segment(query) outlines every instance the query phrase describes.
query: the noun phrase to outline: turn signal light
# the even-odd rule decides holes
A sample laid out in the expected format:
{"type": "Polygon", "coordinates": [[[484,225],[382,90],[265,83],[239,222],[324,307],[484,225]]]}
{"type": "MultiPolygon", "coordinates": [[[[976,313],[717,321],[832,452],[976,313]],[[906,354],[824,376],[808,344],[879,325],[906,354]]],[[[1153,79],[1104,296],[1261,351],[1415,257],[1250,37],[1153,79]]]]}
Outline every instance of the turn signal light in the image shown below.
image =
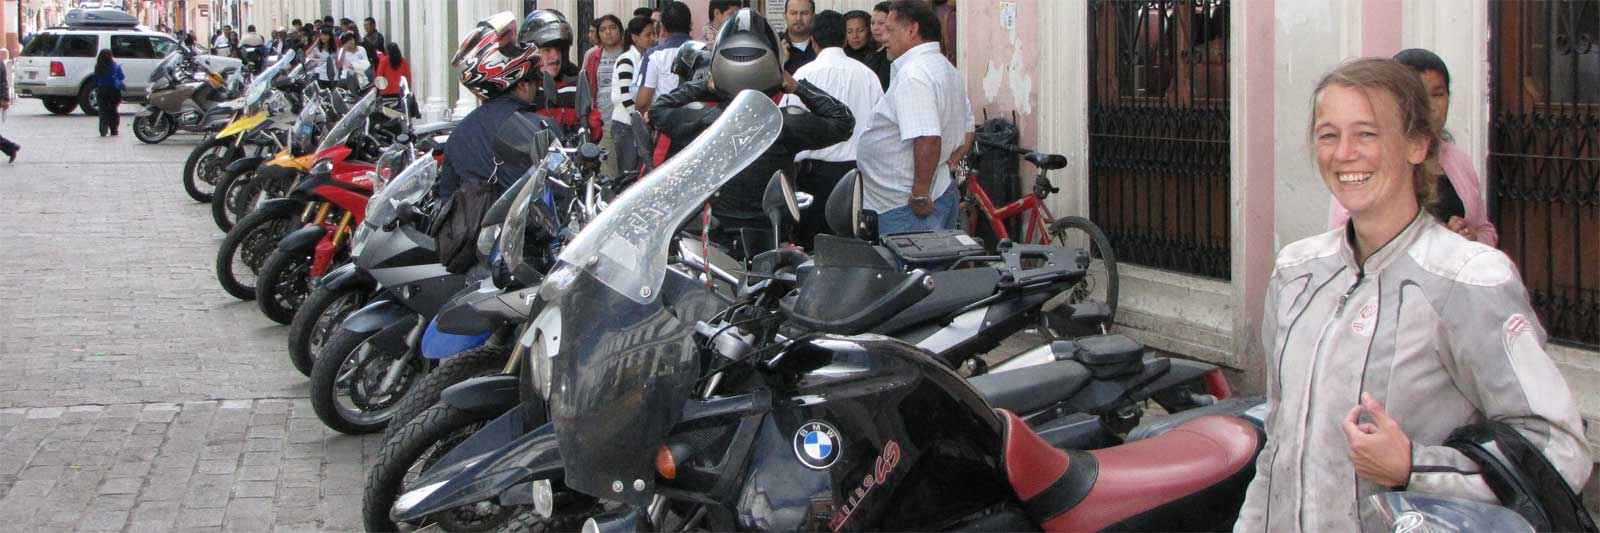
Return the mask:
{"type": "Polygon", "coordinates": [[[1234,395],[1230,385],[1225,376],[1220,369],[1215,369],[1205,374],[1204,379],[1210,394],[1218,400],[1224,400],[1234,395]]]}
{"type": "Polygon", "coordinates": [[[666,444],[662,444],[658,450],[655,462],[658,473],[662,478],[670,480],[676,478],[677,474],[677,462],[673,456],[671,450],[666,444]]]}
{"type": "Polygon", "coordinates": [[[65,77],[66,75],[64,65],[61,61],[52,61],[50,64],[50,77],[65,77]]]}

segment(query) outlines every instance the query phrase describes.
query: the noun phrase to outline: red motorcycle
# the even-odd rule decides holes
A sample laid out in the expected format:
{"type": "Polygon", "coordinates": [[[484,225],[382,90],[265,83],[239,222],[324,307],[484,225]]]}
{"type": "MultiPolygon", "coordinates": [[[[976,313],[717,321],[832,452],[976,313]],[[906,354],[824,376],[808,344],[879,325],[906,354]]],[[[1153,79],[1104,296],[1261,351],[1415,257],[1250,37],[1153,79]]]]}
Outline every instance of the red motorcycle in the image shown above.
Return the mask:
{"type": "Polygon", "coordinates": [[[287,325],[312,288],[312,281],[349,258],[349,239],[364,219],[368,199],[373,193],[372,175],[383,147],[394,142],[404,142],[408,135],[405,120],[380,104],[375,92],[368,92],[329,132],[317,152],[317,162],[285,200],[304,205],[301,215],[304,226],[282,238],[258,275],[256,300],[263,313],[272,320],[287,325]]]}

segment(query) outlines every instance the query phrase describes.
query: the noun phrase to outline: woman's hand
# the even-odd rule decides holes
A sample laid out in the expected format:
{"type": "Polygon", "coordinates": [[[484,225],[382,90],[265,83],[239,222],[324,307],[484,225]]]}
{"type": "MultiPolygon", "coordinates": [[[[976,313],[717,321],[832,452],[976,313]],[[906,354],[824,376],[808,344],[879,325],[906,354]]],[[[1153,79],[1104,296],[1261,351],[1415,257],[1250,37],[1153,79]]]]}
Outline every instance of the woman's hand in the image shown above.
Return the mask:
{"type": "Polygon", "coordinates": [[[1350,410],[1342,425],[1350,447],[1350,457],[1359,478],[1386,487],[1400,487],[1407,484],[1411,471],[1411,442],[1395,420],[1390,417],[1382,405],[1372,398],[1369,393],[1363,393],[1360,404],[1350,410]],[[1364,409],[1371,415],[1371,422],[1359,422],[1359,416],[1364,409]]]}
{"type": "Polygon", "coordinates": [[[1475,240],[1476,233],[1474,229],[1470,227],[1465,219],[1453,216],[1447,221],[1447,226],[1450,230],[1455,232],[1470,240],[1475,240]]]}

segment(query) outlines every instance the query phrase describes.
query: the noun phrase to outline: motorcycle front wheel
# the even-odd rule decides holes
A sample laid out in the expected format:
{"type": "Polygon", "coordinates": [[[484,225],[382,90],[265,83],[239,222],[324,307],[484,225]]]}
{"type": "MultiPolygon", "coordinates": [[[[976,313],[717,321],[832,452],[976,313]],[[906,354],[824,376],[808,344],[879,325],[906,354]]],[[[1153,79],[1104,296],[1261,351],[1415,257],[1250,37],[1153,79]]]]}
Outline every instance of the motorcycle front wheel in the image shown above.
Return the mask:
{"type": "Polygon", "coordinates": [[[349,314],[364,306],[370,301],[374,288],[361,284],[353,284],[338,290],[332,290],[325,286],[314,289],[296,312],[291,323],[287,338],[289,358],[292,365],[305,376],[310,377],[314,367],[316,356],[349,314]]]}
{"type": "Polygon", "coordinates": [[[226,292],[239,299],[248,301],[255,299],[259,273],[268,257],[276,250],[278,242],[298,225],[298,211],[256,211],[245,217],[232,229],[219,247],[215,267],[219,283],[226,292]]]}
{"type": "Polygon", "coordinates": [[[191,198],[198,202],[210,202],[216,185],[230,161],[226,161],[226,155],[231,148],[232,139],[217,139],[209,136],[206,141],[202,143],[193,150],[186,161],[183,172],[183,183],[185,190],[191,198]]]}
{"type": "Polygon", "coordinates": [[[319,419],[332,430],[351,435],[366,434],[383,430],[400,400],[426,370],[426,360],[408,349],[392,350],[371,342],[376,332],[355,332],[341,328],[337,329],[319,354],[311,375],[311,403],[319,419]],[[398,373],[385,390],[384,386],[392,367],[398,362],[400,366],[392,370],[398,373]]]}
{"type": "Polygon", "coordinates": [[[290,323],[301,304],[311,292],[311,270],[314,257],[309,251],[286,252],[278,249],[270,255],[262,266],[256,286],[256,301],[263,314],[273,321],[286,325],[290,323]]]}
{"type": "Polygon", "coordinates": [[[168,138],[175,132],[176,124],[171,115],[160,112],[152,114],[139,116],[135,118],[132,125],[134,134],[141,142],[148,144],[158,144],[168,138]]]}
{"type": "Polygon", "coordinates": [[[229,231],[238,221],[252,210],[259,199],[260,187],[255,183],[256,169],[251,169],[239,172],[225,172],[214,188],[211,203],[211,211],[214,223],[223,231],[229,231]]]}
{"type": "MultiPolygon", "coordinates": [[[[363,499],[363,518],[366,531],[397,531],[397,525],[389,519],[389,512],[399,495],[414,488],[415,480],[451,451],[500,414],[460,410],[440,401],[405,423],[380,449],[377,463],[370,469],[363,499]]],[[[430,516],[427,524],[415,524],[418,528],[433,524],[446,531],[492,531],[507,523],[518,508],[496,506],[486,513],[480,513],[475,505],[430,516]]]]}

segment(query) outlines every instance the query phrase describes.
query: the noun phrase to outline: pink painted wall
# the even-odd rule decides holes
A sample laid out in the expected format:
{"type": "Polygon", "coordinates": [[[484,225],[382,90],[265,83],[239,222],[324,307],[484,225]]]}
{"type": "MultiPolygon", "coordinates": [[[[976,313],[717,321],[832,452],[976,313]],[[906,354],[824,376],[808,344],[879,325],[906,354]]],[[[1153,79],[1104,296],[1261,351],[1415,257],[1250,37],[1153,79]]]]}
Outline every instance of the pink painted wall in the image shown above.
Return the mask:
{"type": "Polygon", "coordinates": [[[1401,50],[1403,4],[1398,0],[1362,0],[1362,55],[1369,57],[1389,57],[1401,50]]]}
{"type": "Polygon", "coordinates": [[[1012,112],[1016,111],[1022,146],[1049,152],[1063,151],[1064,147],[1037,147],[1038,129],[1037,112],[1043,80],[1038,75],[1040,2],[1026,0],[1010,2],[998,0],[963,0],[958,3],[959,50],[963,57],[957,66],[965,75],[975,123],[982,123],[986,110],[990,118],[1003,117],[1009,120],[1012,112]],[[1004,4],[1014,5],[1015,17],[1009,29],[1002,20],[1004,4]]]}
{"type": "MultiPolygon", "coordinates": [[[[1243,56],[1234,64],[1245,69],[1246,84],[1243,99],[1246,104],[1241,113],[1245,126],[1245,138],[1238,140],[1247,144],[1246,160],[1242,162],[1243,175],[1233,178],[1246,180],[1246,186],[1235,190],[1243,190],[1242,213],[1242,243],[1235,241],[1234,245],[1243,247],[1243,323],[1252,325],[1248,333],[1240,336],[1248,354],[1257,354],[1259,349],[1257,323],[1249,317],[1260,317],[1264,307],[1266,287],[1274,265],[1276,238],[1275,190],[1277,175],[1275,155],[1276,134],[1275,129],[1275,7],[1273,2],[1258,2],[1249,10],[1233,13],[1235,28],[1241,17],[1249,45],[1235,52],[1243,56]]],[[[1265,354],[1251,358],[1251,363],[1263,363],[1265,354]]]]}

